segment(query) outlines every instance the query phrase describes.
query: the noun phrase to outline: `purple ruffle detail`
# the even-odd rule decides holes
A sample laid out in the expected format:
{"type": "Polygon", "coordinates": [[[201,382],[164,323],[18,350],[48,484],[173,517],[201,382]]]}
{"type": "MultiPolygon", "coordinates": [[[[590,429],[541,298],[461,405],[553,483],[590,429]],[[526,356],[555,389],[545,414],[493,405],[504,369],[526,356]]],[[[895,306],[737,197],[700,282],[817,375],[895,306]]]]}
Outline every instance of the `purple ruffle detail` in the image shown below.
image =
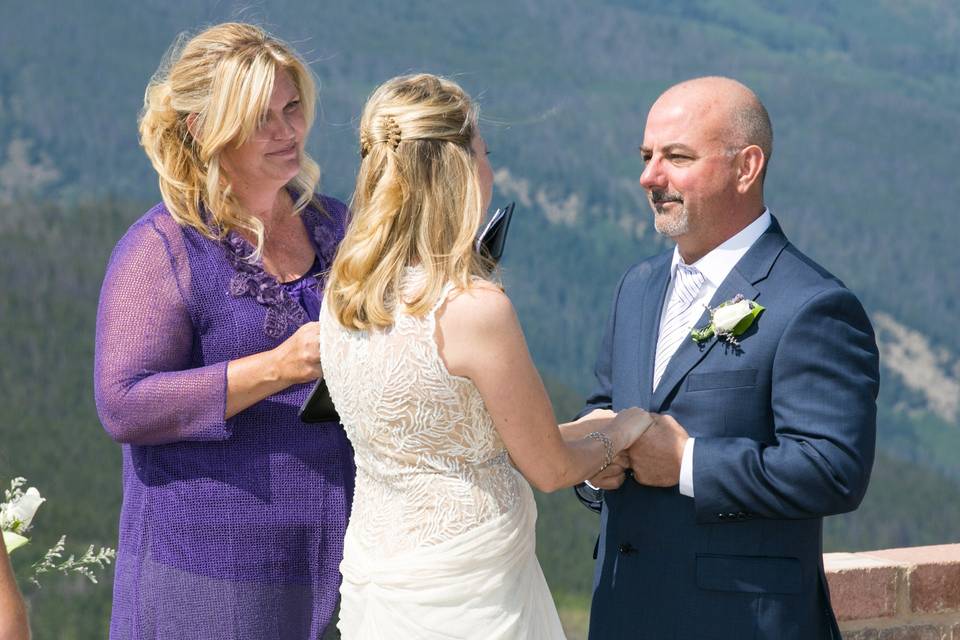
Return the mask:
{"type": "MultiPolygon", "coordinates": [[[[299,326],[308,320],[307,314],[301,306],[272,275],[265,271],[261,260],[251,260],[254,247],[235,231],[230,231],[222,241],[228,261],[236,272],[229,282],[229,294],[235,297],[252,296],[259,304],[269,307],[264,322],[264,331],[267,336],[278,339],[284,336],[289,326],[299,326]]],[[[308,210],[302,213],[305,222],[311,229],[311,234],[321,269],[315,276],[320,292],[325,282],[325,277],[334,257],[339,238],[335,230],[322,223],[320,215],[308,210]]]]}

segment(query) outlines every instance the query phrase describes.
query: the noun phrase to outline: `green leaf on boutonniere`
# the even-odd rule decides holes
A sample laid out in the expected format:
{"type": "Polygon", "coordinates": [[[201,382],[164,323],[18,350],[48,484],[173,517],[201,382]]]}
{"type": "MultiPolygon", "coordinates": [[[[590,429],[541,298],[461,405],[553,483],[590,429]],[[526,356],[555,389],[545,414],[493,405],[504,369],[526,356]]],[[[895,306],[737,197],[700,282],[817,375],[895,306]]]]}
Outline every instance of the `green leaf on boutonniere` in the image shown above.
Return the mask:
{"type": "Polygon", "coordinates": [[[764,307],[755,302],[750,301],[751,309],[750,314],[746,316],[737,323],[731,332],[733,336],[740,336],[753,324],[756,319],[765,309],[764,307]]]}
{"type": "Polygon", "coordinates": [[[715,333],[712,322],[701,329],[693,329],[691,332],[691,338],[698,343],[708,340],[713,337],[715,333]]]}

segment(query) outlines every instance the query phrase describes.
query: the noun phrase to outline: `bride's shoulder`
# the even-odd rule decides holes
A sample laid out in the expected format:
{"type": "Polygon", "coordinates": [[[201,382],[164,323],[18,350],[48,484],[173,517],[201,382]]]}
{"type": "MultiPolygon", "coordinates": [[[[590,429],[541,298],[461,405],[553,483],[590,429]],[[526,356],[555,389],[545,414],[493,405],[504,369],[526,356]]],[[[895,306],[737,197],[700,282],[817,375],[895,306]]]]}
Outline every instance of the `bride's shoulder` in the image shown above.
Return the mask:
{"type": "Polygon", "coordinates": [[[452,290],[438,312],[436,337],[440,354],[451,374],[466,377],[476,382],[495,369],[492,365],[500,358],[505,358],[523,348],[522,330],[510,299],[500,287],[493,283],[475,280],[469,287],[452,290]]]}
{"type": "Polygon", "coordinates": [[[477,277],[472,278],[468,287],[462,287],[451,285],[451,289],[448,296],[448,300],[464,297],[473,298],[479,298],[492,297],[509,299],[504,291],[502,286],[494,282],[477,277]]]}
{"type": "Polygon", "coordinates": [[[514,308],[508,296],[500,286],[487,280],[474,279],[468,288],[452,288],[444,304],[439,310],[438,316],[445,325],[455,326],[473,333],[487,329],[502,328],[505,323],[516,323],[516,316],[514,308]]]}

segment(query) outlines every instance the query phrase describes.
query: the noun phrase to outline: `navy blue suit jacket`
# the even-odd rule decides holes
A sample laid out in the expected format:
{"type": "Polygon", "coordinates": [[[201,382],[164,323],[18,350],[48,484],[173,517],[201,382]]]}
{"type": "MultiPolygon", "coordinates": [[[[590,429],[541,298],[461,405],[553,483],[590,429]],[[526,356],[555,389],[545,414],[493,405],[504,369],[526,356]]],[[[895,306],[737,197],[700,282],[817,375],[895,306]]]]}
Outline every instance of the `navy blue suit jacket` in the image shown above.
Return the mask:
{"type": "MultiPolygon", "coordinates": [[[[590,627],[590,640],[632,638],[710,640],[813,640],[838,635],[822,566],[822,517],[856,509],[865,493],[874,456],[877,393],[879,384],[878,355],[872,326],[856,297],[838,280],[790,245],[775,220],[724,280],[710,303],[712,307],[741,293],[767,308],[734,347],[715,338],[701,345],[686,340],[673,356],[656,391],[651,391],[658,326],[669,279],[672,251],[634,265],[619,282],[596,367],[597,386],[583,413],[602,407],[617,411],[633,406],[673,416],[696,440],[693,459],[694,499],[681,495],[678,488],[650,488],[628,478],[621,488],[604,495],[590,627]]],[[[709,322],[706,312],[697,327],[709,322]]]]}

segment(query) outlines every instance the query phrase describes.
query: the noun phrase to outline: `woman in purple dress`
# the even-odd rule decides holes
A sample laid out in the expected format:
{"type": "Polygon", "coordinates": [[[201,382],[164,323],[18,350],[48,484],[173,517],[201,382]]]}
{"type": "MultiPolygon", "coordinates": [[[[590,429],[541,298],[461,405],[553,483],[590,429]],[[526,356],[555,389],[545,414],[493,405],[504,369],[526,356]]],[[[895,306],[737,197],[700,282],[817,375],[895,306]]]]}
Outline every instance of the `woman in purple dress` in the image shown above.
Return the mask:
{"type": "Polygon", "coordinates": [[[249,638],[318,639],[334,614],[340,580],[338,568],[353,489],[353,454],[340,424],[304,425],[296,415],[314,380],[321,376],[317,317],[324,278],[346,224],[344,204],[314,193],[320,169],[302,148],[314,114],[315,87],[308,69],[288,47],[254,26],[232,23],[210,27],[173,53],[148,85],[140,123],[140,141],[158,174],[163,201],[132,225],[112,253],[100,298],[96,342],[95,389],[98,412],[108,433],[123,446],[123,498],[111,628],[111,638],[249,638]]]}

